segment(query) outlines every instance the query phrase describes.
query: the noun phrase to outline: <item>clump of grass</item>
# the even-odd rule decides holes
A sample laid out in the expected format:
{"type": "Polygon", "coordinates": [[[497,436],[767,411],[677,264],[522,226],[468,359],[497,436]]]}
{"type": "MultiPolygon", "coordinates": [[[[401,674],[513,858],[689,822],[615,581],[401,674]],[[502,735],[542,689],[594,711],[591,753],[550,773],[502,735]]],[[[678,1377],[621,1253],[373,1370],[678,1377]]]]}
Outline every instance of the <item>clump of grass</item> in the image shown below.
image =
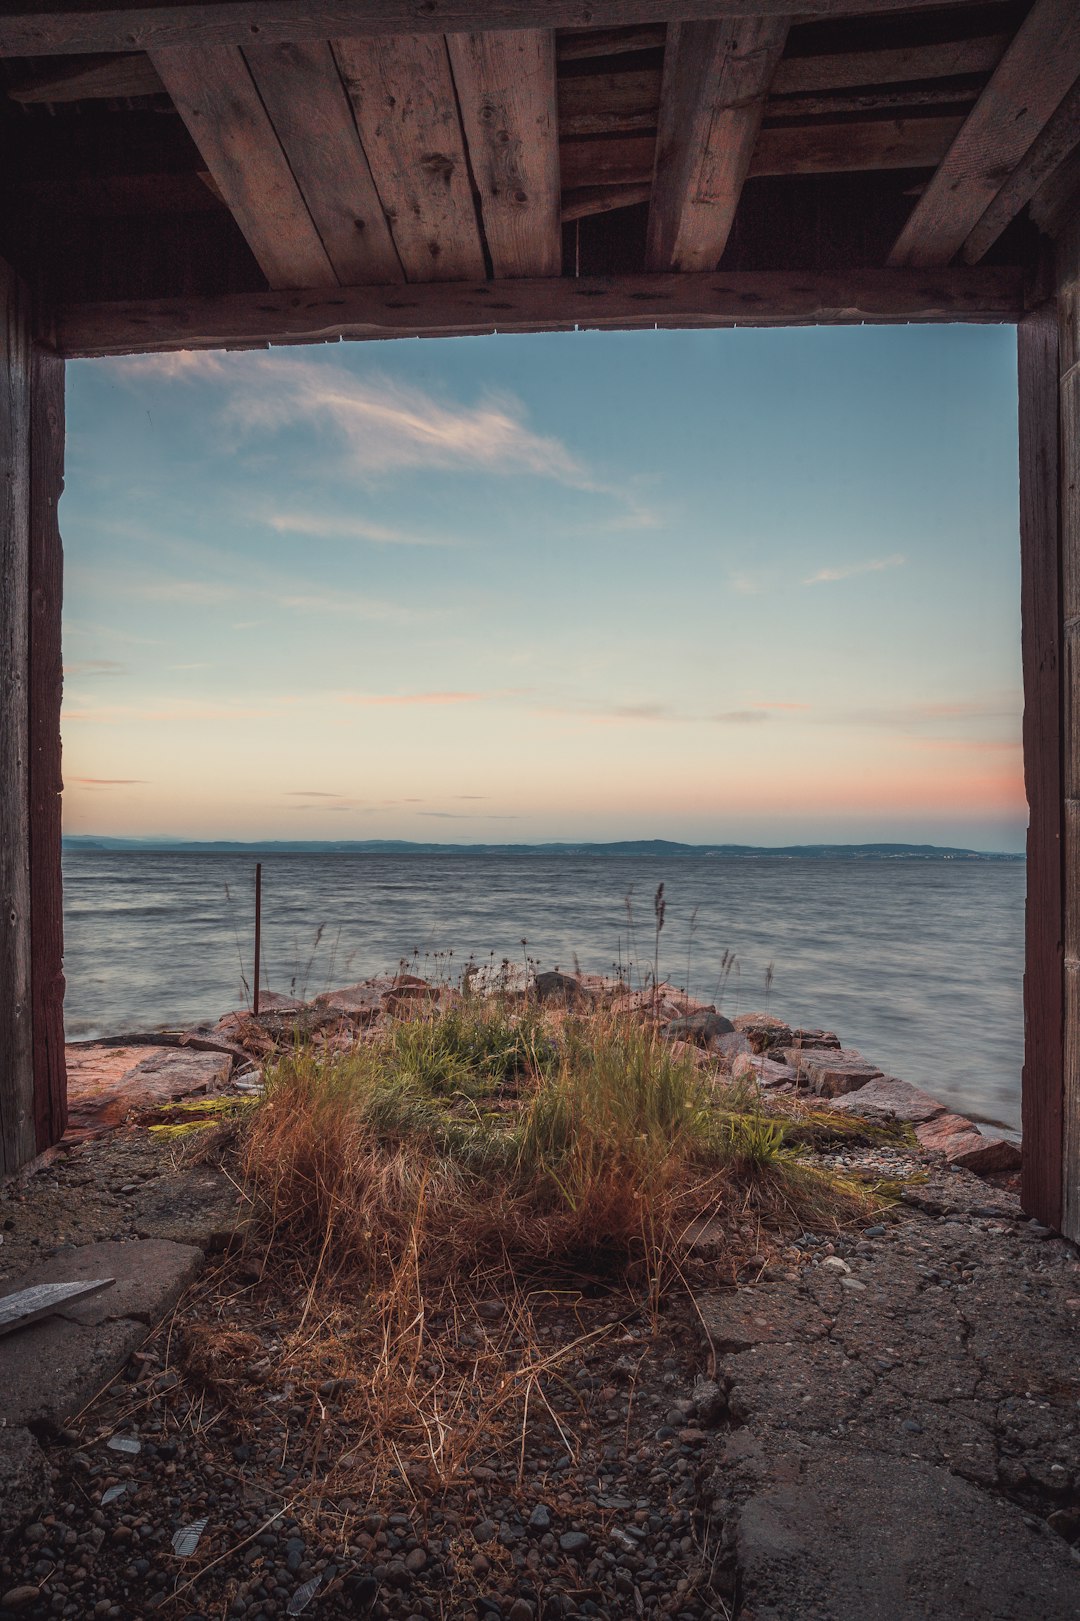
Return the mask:
{"type": "Polygon", "coordinates": [[[783,1122],[764,1116],[746,1088],[724,1088],[660,1038],[650,1025],[611,1014],[558,1017],[529,1005],[515,1008],[493,999],[398,1023],[350,1053],[321,1057],[301,1046],[269,1072],[266,1096],[243,1133],[242,1160],[248,1183],[277,1237],[317,1257],[316,1277],[366,1272],[375,1281],[394,1275],[404,1254],[414,1253],[430,1276],[444,1280],[497,1271],[644,1270],[653,1280],[693,1219],[728,1208],[744,1213],[748,1202],[779,1218],[788,1210],[796,1222],[805,1184],[783,1122]]]}

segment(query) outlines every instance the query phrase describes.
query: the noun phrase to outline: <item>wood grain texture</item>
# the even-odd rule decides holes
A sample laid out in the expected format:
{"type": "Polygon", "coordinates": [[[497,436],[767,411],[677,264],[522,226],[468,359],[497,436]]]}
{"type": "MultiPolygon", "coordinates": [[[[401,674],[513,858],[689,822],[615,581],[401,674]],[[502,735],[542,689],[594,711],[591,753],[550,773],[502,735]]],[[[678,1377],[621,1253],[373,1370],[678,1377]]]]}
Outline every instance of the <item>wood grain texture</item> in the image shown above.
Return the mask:
{"type": "Polygon", "coordinates": [[[549,29],[448,35],[447,44],[473,176],[479,194],[484,233],[494,275],[499,278],[523,276],[557,276],[561,269],[560,193],[554,35],[549,29]]]}
{"type": "Polygon", "coordinates": [[[926,321],[1015,321],[1024,311],[1024,276],[1020,270],[980,267],[931,273],[866,270],[840,276],[804,272],[677,274],[420,285],[395,291],[372,288],[340,289],[329,293],[249,294],[203,299],[150,300],[60,306],[54,311],[51,334],[59,352],[69,357],[402,336],[442,336],[468,333],[618,329],[926,321]]]}
{"type": "Polygon", "coordinates": [[[1062,596],[1065,648],[1063,712],[1064,757],[1063,770],[1065,813],[1063,862],[1065,899],[1064,950],[1066,969],[1065,1047],[1062,1096],[1061,1201],[1061,1231],[1080,1242],[1080,215],[1077,211],[1058,243],[1056,275],[1060,379],[1059,407],[1060,411],[1060,533],[1062,596]]]}
{"type": "Polygon", "coordinates": [[[0,463],[4,475],[0,480],[0,633],[0,1176],[15,1170],[35,1155],[32,1005],[29,786],[30,492],[30,433],[31,355],[29,297],[9,266],[0,261],[0,463]]]}
{"type": "Polygon", "coordinates": [[[402,36],[377,39],[337,39],[334,50],[394,242],[408,282],[449,281],[485,275],[484,256],[445,39],[437,35],[402,36]]]}
{"type": "Polygon", "coordinates": [[[561,215],[563,223],[636,205],[649,201],[652,188],[650,180],[635,184],[585,187],[563,193],[561,215]]]}
{"type": "Polygon", "coordinates": [[[333,53],[328,42],[246,46],[244,57],[312,221],[338,281],[344,285],[369,283],[390,284],[405,280],[333,53]]]}
{"type": "Polygon", "coordinates": [[[1012,221],[1080,144],[1080,80],[1078,80],[974,228],[963,245],[962,256],[965,263],[974,264],[981,260],[1012,221]]]}
{"type": "Polygon", "coordinates": [[[61,633],[63,566],[58,507],[63,488],[65,416],[64,361],[37,348],[32,357],[31,385],[29,572],[29,714],[28,718],[31,935],[31,980],[35,1139],[39,1154],[62,1138],[67,1125],[67,1090],[64,1034],[63,909],[61,857],[61,816],[62,774],[60,718],[63,683],[61,633]]]}
{"type": "Polygon", "coordinates": [[[165,88],[147,55],[133,52],[94,57],[57,67],[52,71],[38,69],[19,76],[7,93],[10,99],[23,105],[68,103],[76,101],[122,98],[134,98],[165,94],[165,88]]]}
{"type": "Polygon", "coordinates": [[[558,115],[559,133],[564,138],[602,134],[623,134],[656,129],[660,102],[662,70],[658,67],[598,74],[582,74],[561,78],[558,83],[558,115]]]}
{"type": "Polygon", "coordinates": [[[1025,1046],[1022,1098],[1024,1158],[1022,1198],[1025,1211],[1056,1228],[1061,1214],[1064,917],[1062,830],[1063,763],[1062,750],[1062,644],[1058,472],[1058,327],[1053,308],[1029,314],[1018,325],[1018,352],[1022,659],[1024,683],[1024,765],[1029,811],[1024,994],[1025,1046]]]}
{"type": "Polygon", "coordinates": [[[664,63],[653,188],[647,229],[646,264],[649,270],[705,271],[714,268],[724,252],[760,129],[766,96],[788,34],[788,18],[724,18],[709,23],[680,22],[670,25],[664,63]]]}
{"type": "Polygon", "coordinates": [[[273,289],[334,286],[338,279],[240,49],[235,47],[181,48],[154,53],[154,64],[269,284],[273,289]]]}
{"type": "Polygon", "coordinates": [[[1009,44],[1008,34],[994,34],[947,42],[864,51],[782,58],[773,81],[773,93],[780,95],[899,83],[990,73],[996,67],[1009,44]]]}
{"type": "Polygon", "coordinates": [[[899,235],[888,262],[896,266],[928,267],[949,264],[1080,75],[1080,9],[1075,0],[1037,0],[899,235]]]}
{"type": "MultiPolygon", "coordinates": [[[[717,0],[174,0],[161,3],[71,3],[55,0],[10,0],[0,20],[0,56],[26,56],[163,49],[175,46],[244,45],[258,37],[262,42],[317,40],[340,37],[542,28],[606,28],[715,17],[717,0]]],[[[756,17],[794,14],[819,18],[850,15],[852,0],[733,0],[724,6],[726,14],[756,17]]],[[[858,11],[867,17],[940,8],[941,0],[859,0],[858,11]]]]}
{"type": "MultiPolygon", "coordinates": [[[[933,168],[942,158],[963,122],[961,116],[900,119],[881,119],[800,127],[780,126],[760,130],[750,163],[748,178],[777,175],[857,172],[888,169],[933,168]]],[[[649,135],[630,135],[605,139],[570,139],[559,146],[563,191],[591,185],[633,185],[653,179],[655,140],[649,135]]]]}

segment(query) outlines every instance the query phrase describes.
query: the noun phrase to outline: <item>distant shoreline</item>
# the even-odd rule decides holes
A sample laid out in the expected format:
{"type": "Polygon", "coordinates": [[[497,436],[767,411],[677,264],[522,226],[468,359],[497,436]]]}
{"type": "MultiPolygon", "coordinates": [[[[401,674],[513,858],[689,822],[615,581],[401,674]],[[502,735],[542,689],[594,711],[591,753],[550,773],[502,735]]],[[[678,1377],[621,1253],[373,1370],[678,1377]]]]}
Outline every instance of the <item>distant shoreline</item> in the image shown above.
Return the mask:
{"type": "Polygon", "coordinates": [[[693,845],[663,840],[593,842],[553,842],[534,844],[458,844],[387,840],[349,841],[230,841],[226,840],[198,841],[158,837],[141,839],[91,835],[69,835],[62,840],[65,852],[106,853],[344,854],[510,856],[650,856],[667,858],[710,857],[733,860],[837,860],[887,862],[906,861],[1025,862],[1024,853],[984,851],[922,844],[886,843],[850,844],[812,844],[777,847],[724,844],[693,845]]]}

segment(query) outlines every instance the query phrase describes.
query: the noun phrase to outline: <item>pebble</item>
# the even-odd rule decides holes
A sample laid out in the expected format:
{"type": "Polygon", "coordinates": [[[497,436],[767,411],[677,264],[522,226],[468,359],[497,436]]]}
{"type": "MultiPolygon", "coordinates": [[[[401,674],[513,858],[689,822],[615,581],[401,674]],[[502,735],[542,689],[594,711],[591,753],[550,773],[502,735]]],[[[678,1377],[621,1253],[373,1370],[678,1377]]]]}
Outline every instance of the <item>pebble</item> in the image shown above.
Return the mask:
{"type": "Polygon", "coordinates": [[[550,1530],[552,1521],[549,1509],[543,1504],[537,1504],[533,1509],[527,1522],[530,1530],[540,1533],[550,1530]]]}
{"type": "Polygon", "coordinates": [[[559,1545],[563,1552],[570,1554],[581,1553],[590,1546],[590,1538],[586,1533],[575,1531],[569,1531],[559,1536],[559,1545]]]}

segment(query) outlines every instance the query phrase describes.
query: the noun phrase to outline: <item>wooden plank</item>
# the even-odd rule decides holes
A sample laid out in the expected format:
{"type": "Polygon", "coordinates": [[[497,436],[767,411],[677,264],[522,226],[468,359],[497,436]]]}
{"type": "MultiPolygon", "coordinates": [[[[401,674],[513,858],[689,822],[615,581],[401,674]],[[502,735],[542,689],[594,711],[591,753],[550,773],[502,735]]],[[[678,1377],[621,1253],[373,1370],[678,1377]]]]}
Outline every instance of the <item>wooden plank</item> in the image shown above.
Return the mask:
{"type": "Polygon", "coordinates": [[[707,271],[715,266],[724,252],[760,129],[766,96],[787,38],[788,18],[724,18],[711,22],[677,22],[669,27],[663,74],[654,179],[647,230],[646,265],[651,270],[707,271]]]}
{"type": "Polygon", "coordinates": [[[1025,1047],[1022,1099],[1024,1156],[1022,1200],[1028,1213],[1056,1228],[1060,1219],[1063,1042],[1062,675],[1058,467],[1058,332],[1054,310],[1043,309],[1024,318],[1018,326],[1018,357],[1022,651],[1025,699],[1023,724],[1025,779],[1029,809],[1024,997],[1025,1047]]]}
{"type": "Polygon", "coordinates": [[[24,1327],[74,1305],[83,1303],[115,1284],[115,1278],[40,1284],[0,1297],[0,1336],[24,1327]]]}
{"type": "Polygon", "coordinates": [[[392,284],[405,279],[331,47],[326,41],[245,46],[244,56],[303,199],[338,281],[345,285],[369,283],[392,284]]]}
{"type": "Polygon", "coordinates": [[[1080,75],[1080,9],[1075,0],[1037,0],[907,222],[888,260],[894,266],[926,267],[949,264],[1080,75]]]}
{"type": "Polygon", "coordinates": [[[825,119],[843,114],[916,113],[924,109],[948,108],[954,111],[967,110],[977,98],[982,85],[976,80],[961,81],[944,80],[928,85],[882,87],[841,91],[822,91],[784,97],[770,97],[766,104],[765,117],[767,121],[825,119]]]}
{"type": "Polygon", "coordinates": [[[63,682],[61,635],[63,560],[57,508],[63,488],[65,433],[64,361],[37,348],[32,359],[30,463],[29,626],[29,712],[28,716],[31,940],[31,983],[35,1132],[37,1153],[60,1141],[67,1126],[67,1084],[64,1034],[63,907],[61,855],[61,815],[62,775],[60,718],[63,682]]]}
{"type": "Polygon", "coordinates": [[[0,261],[0,464],[5,474],[0,480],[0,730],[0,950],[0,1177],[13,1171],[35,1156],[30,918],[29,737],[28,659],[30,610],[29,571],[31,344],[29,298],[9,266],[0,261]]]}
{"type": "Polygon", "coordinates": [[[360,135],[407,280],[421,282],[465,279],[485,275],[484,257],[445,39],[430,34],[387,38],[335,40],[334,50],[353,109],[360,135]]]}
{"type": "MultiPolygon", "coordinates": [[[[316,40],[344,36],[472,32],[509,29],[596,27],[602,29],[679,20],[708,20],[715,16],[717,0],[164,0],[156,4],[74,0],[9,0],[0,21],[0,56],[31,56],[250,43],[256,33],[261,42],[316,40]]],[[[726,15],[772,17],[795,14],[815,18],[849,16],[852,0],[725,0],[726,15]]],[[[940,9],[941,0],[858,0],[862,17],[940,9]]]]}
{"type": "Polygon", "coordinates": [[[931,117],[854,121],[849,123],[772,127],[761,130],[750,167],[750,176],[849,172],[934,167],[948,149],[964,121],[961,116],[931,117]]]}
{"type": "Polygon", "coordinates": [[[790,57],[783,58],[773,80],[773,94],[780,95],[826,91],[888,84],[905,83],[993,72],[1008,46],[1011,37],[1003,33],[953,41],[876,50],[790,57]]]}
{"type": "Polygon", "coordinates": [[[638,184],[585,187],[562,194],[561,216],[563,223],[640,204],[648,201],[652,191],[651,180],[638,184]]]}
{"type": "Polygon", "coordinates": [[[561,269],[560,190],[556,100],[554,34],[549,29],[448,35],[447,45],[473,177],[479,193],[484,233],[494,275],[499,278],[523,276],[557,276],[561,269]]]}
{"type": "Polygon", "coordinates": [[[563,30],[557,35],[556,46],[557,60],[561,62],[576,61],[651,50],[663,49],[666,41],[666,24],[661,23],[632,28],[607,29],[601,28],[563,30]]]}
{"type": "Polygon", "coordinates": [[[60,306],[54,313],[50,337],[67,357],[405,336],[445,336],[465,333],[622,329],[925,321],[1014,321],[1024,312],[1024,276],[1021,270],[979,267],[930,273],[864,270],[841,276],[807,272],[678,274],[419,285],[398,291],[373,288],[340,289],[332,293],[244,294],[205,299],[148,300],[60,306]]]}
{"type": "Polygon", "coordinates": [[[656,129],[659,110],[662,72],[660,67],[599,74],[583,74],[560,78],[558,82],[558,115],[559,131],[562,138],[603,134],[621,134],[656,129]]]}
{"type": "Polygon", "coordinates": [[[1066,970],[1065,1050],[1062,1094],[1061,1201],[1061,1231],[1080,1242],[1080,213],[1076,211],[1058,243],[1056,276],[1060,379],[1059,477],[1060,505],[1061,604],[1066,653],[1063,686],[1063,780],[1065,807],[1063,863],[1065,896],[1064,947],[1066,970]]]}
{"type": "Polygon", "coordinates": [[[67,66],[58,65],[51,72],[39,70],[18,77],[6,93],[11,100],[23,105],[58,104],[89,100],[138,98],[165,93],[165,87],[147,55],[133,52],[72,60],[67,66]]]}
{"type": "MultiPolygon", "coordinates": [[[[774,175],[852,172],[934,167],[948,149],[963,121],[961,116],[902,119],[886,119],[806,126],[781,126],[761,129],[749,166],[749,178],[774,175]]],[[[560,146],[562,182],[566,191],[590,185],[634,185],[652,178],[655,144],[651,136],[627,136],[604,139],[565,140],[560,146]]]]}
{"type": "Polygon", "coordinates": [[[338,280],[244,59],[238,47],[182,48],[154,53],[153,62],[271,288],[332,287],[338,280]]]}
{"type": "Polygon", "coordinates": [[[964,243],[962,257],[967,264],[978,263],[1011,222],[1080,143],[1080,81],[1079,79],[997,195],[964,243]]]}

